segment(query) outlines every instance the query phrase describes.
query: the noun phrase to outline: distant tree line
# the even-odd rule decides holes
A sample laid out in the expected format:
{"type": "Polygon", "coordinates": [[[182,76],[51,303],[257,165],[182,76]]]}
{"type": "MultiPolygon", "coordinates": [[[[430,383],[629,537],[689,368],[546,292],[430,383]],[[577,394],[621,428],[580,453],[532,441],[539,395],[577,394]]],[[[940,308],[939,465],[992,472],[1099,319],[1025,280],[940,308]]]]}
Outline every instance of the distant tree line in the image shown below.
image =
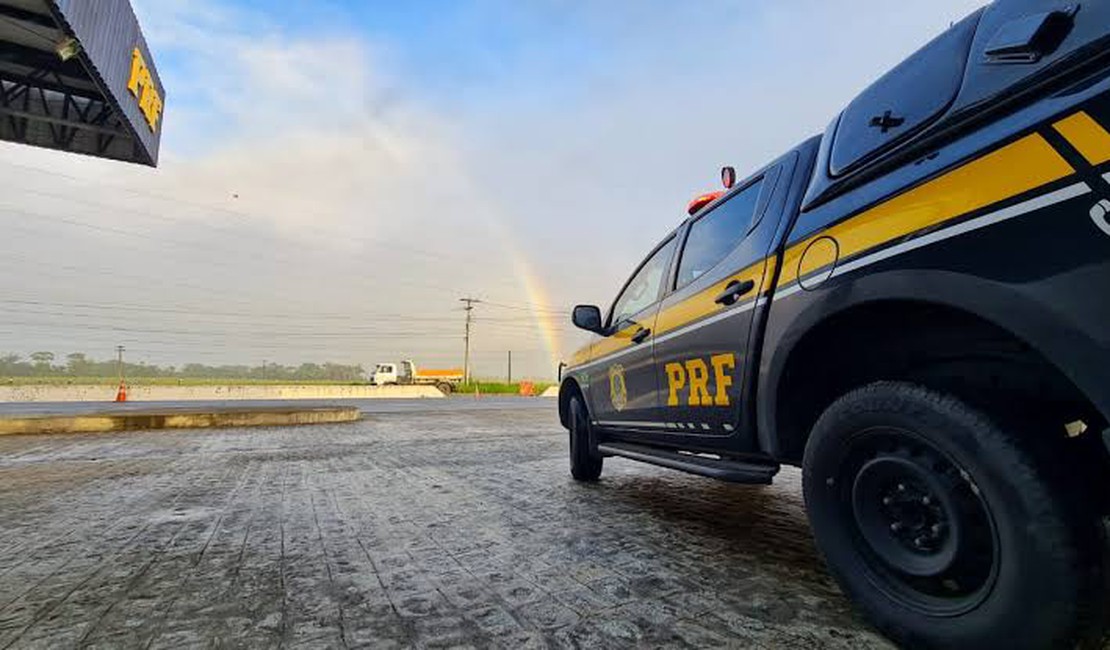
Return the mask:
{"type": "MultiPolygon", "coordinates": [[[[154,365],[142,363],[124,363],[126,376],[135,377],[199,378],[310,381],[360,381],[366,378],[365,369],[360,365],[303,363],[298,366],[288,366],[272,363],[257,366],[237,365],[213,366],[195,363],[186,364],[180,367],[154,365]]],[[[117,360],[96,361],[83,353],[72,353],[64,356],[64,364],[51,351],[33,352],[27,360],[17,354],[0,355],[0,377],[62,376],[96,378],[118,376],[117,360]]]]}

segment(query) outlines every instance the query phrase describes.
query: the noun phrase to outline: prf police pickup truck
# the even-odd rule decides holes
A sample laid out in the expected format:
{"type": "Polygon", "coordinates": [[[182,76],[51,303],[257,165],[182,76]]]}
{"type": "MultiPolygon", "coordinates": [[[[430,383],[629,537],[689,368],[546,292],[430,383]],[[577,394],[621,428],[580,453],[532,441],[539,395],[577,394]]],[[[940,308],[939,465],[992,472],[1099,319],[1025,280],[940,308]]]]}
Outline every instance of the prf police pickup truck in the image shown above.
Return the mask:
{"type": "Polygon", "coordinates": [[[605,457],[618,456],[737,483],[768,484],[783,464],[802,467],[805,500],[816,541],[834,577],[861,611],[889,637],[907,646],[945,648],[1044,648],[1070,645],[1096,625],[1104,599],[1102,518],[1108,511],[1110,420],[1110,1],[1090,0],[1071,4],[1042,0],[999,0],[952,26],[855,98],[825,131],[740,181],[726,167],[724,192],[694,201],[690,216],[647,255],[604,315],[597,306],[576,306],[572,321],[594,335],[574,356],[561,385],[558,414],[569,433],[572,476],[581,481],[598,480],[605,457]]]}

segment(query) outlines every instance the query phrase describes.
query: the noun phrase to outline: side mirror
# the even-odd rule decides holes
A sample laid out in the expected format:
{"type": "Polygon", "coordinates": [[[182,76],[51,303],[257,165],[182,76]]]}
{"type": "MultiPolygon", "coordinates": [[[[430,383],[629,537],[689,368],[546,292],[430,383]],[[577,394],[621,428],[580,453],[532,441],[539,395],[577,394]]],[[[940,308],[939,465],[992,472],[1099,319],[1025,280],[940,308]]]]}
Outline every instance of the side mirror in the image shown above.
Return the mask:
{"type": "Polygon", "coordinates": [[[590,305],[578,305],[573,309],[572,316],[572,322],[577,327],[591,332],[598,333],[602,330],[602,318],[600,309],[596,306],[590,305]]]}

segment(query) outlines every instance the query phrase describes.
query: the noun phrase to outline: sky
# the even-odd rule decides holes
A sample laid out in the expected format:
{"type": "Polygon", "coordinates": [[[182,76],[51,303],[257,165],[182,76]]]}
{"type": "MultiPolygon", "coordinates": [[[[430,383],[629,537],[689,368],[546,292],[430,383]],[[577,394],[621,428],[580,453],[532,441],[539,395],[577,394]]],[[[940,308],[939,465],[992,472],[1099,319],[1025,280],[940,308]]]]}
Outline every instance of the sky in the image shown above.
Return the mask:
{"type": "Polygon", "coordinates": [[[132,0],[166,90],[161,161],[156,170],[0,142],[0,304],[0,353],[79,352],[106,359],[123,343],[131,360],[163,365],[327,361],[365,365],[407,358],[425,367],[460,367],[463,355],[463,296],[481,299],[473,312],[472,363],[476,377],[504,377],[510,350],[515,377],[554,378],[557,364],[587,338],[569,324],[569,308],[580,303],[607,305],[646,252],[681,221],[689,198],[716,185],[721,165],[752,171],[825,127],[859,91],[982,1],[911,0],[895,3],[813,0],[586,1],[132,0]]]}

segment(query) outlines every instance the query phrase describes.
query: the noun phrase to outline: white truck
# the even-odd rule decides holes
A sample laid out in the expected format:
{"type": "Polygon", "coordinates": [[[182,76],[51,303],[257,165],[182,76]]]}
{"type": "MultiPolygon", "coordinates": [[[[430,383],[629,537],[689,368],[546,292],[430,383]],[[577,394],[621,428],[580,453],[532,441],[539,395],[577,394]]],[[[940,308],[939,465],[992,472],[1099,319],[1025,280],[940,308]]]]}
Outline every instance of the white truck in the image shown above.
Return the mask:
{"type": "Polygon", "coordinates": [[[398,362],[386,362],[377,364],[370,378],[370,383],[377,386],[396,385],[434,385],[446,394],[452,393],[458,385],[462,383],[464,378],[464,373],[462,369],[418,369],[414,362],[410,360],[405,360],[398,362]]]}

